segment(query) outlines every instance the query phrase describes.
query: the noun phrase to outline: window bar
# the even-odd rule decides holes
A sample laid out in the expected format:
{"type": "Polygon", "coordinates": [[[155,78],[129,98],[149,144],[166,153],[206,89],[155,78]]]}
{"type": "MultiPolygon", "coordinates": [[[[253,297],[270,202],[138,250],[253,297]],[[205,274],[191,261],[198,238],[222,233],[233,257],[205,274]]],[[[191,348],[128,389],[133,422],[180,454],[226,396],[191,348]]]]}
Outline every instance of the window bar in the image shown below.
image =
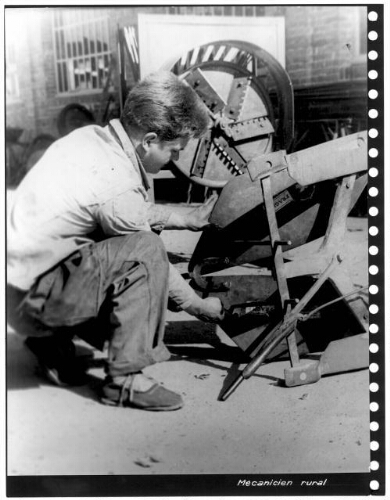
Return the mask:
{"type": "Polygon", "coordinates": [[[106,14],[104,21],[106,36],[107,48],[108,54],[109,56],[111,52],[110,49],[110,40],[109,25],[107,16],[106,14]]]}
{"type": "Polygon", "coordinates": [[[60,45],[61,59],[66,59],[65,44],[65,38],[64,29],[62,29],[60,33],[61,33],[60,38],[60,45]]]}
{"type": "MultiPolygon", "coordinates": [[[[72,38],[72,46],[73,50],[72,59],[71,73],[73,84],[73,90],[76,90],[78,87],[78,76],[76,72],[78,66],[77,61],[77,39],[76,28],[74,24],[73,24],[70,30],[72,38]]],[[[69,12],[70,18],[71,16],[72,22],[74,19],[73,12],[69,12]]]]}
{"type": "MultiPolygon", "coordinates": [[[[54,27],[55,25],[55,21],[54,17],[57,11],[53,11],[52,20],[53,29],[52,34],[52,38],[55,55],[55,60],[57,65],[57,56],[56,41],[57,31],[54,27]]],[[[56,82],[56,86],[57,92],[59,92],[59,88],[58,73],[57,67],[56,65],[55,78],[56,82]]]]}
{"type": "Polygon", "coordinates": [[[66,61],[65,61],[63,62],[62,62],[63,80],[64,87],[64,91],[67,92],[69,91],[69,87],[68,83],[67,72],[66,61]]]}
{"type": "Polygon", "coordinates": [[[94,56],[92,48],[92,21],[89,21],[87,25],[88,38],[89,50],[89,54],[91,70],[91,88],[93,89],[95,88],[94,81],[94,56]]]}
{"type": "Polygon", "coordinates": [[[76,89],[80,89],[82,87],[81,66],[81,58],[82,54],[80,54],[80,41],[79,43],[80,35],[80,26],[78,18],[78,11],[74,9],[75,29],[76,50],[77,62],[77,82],[76,89]]]}
{"type": "Polygon", "coordinates": [[[66,34],[66,48],[67,50],[66,55],[66,59],[70,59],[72,56],[72,47],[70,34],[68,29],[67,31],[66,34]]]}
{"type": "MultiPolygon", "coordinates": [[[[84,26],[84,22],[80,22],[80,44],[82,57],[83,79],[83,86],[86,90],[88,88],[87,81],[87,71],[86,69],[87,65],[86,56],[84,48],[84,33],[85,31],[84,26]]],[[[81,17],[81,12],[80,15],[81,17]]]]}
{"type": "Polygon", "coordinates": [[[105,81],[104,83],[106,88],[107,85],[107,91],[109,88],[109,84],[110,84],[109,80],[110,76],[110,63],[109,56],[106,52],[103,57],[104,61],[105,71],[105,81]]]}
{"type": "Polygon", "coordinates": [[[85,56],[87,56],[89,55],[88,38],[88,23],[84,23],[83,28],[83,51],[85,56]]]}
{"type": "Polygon", "coordinates": [[[104,39],[104,47],[105,51],[104,62],[106,70],[105,71],[105,85],[107,85],[107,89],[109,89],[109,86],[110,82],[109,82],[111,66],[110,61],[109,40],[109,36],[107,22],[107,18],[105,17],[103,11],[102,14],[102,20],[104,39]]]}
{"type": "Polygon", "coordinates": [[[96,13],[94,9],[92,9],[93,17],[94,17],[93,22],[93,27],[94,53],[95,61],[96,81],[96,88],[99,88],[99,66],[98,68],[99,63],[97,55],[97,39],[96,20],[95,22],[96,17],[96,13]]]}
{"type": "Polygon", "coordinates": [[[63,87],[63,83],[61,69],[61,64],[59,61],[57,64],[58,77],[59,87],[59,91],[61,94],[64,90],[63,87]]]}
{"type": "Polygon", "coordinates": [[[80,57],[79,37],[79,25],[77,21],[76,11],[74,11],[75,24],[74,25],[75,40],[76,46],[76,56],[78,60],[80,57]]]}
{"type": "Polygon", "coordinates": [[[67,69],[68,67],[68,74],[70,82],[70,86],[71,90],[75,90],[76,86],[75,73],[74,75],[75,66],[75,62],[74,64],[76,53],[76,49],[74,32],[74,28],[70,27],[68,31],[69,33],[70,42],[72,50],[71,51],[71,57],[68,64],[67,69]]]}
{"type": "Polygon", "coordinates": [[[100,20],[97,21],[98,31],[99,29],[98,38],[98,53],[101,55],[104,49],[103,48],[102,31],[102,24],[100,20]]]}
{"type": "Polygon", "coordinates": [[[93,77],[92,84],[92,88],[97,89],[98,87],[98,81],[97,66],[97,62],[95,54],[92,58],[91,62],[92,72],[92,79],[93,77]]]}
{"type": "Polygon", "coordinates": [[[58,62],[59,56],[59,30],[55,30],[54,33],[55,47],[55,51],[56,59],[58,62]]]}
{"type": "Polygon", "coordinates": [[[90,52],[91,58],[94,54],[94,50],[93,35],[93,21],[90,21],[89,24],[89,42],[90,52]]]}
{"type": "Polygon", "coordinates": [[[84,51],[85,69],[86,88],[89,89],[91,88],[91,65],[88,47],[88,22],[85,21],[83,24],[83,47],[84,51]]]}
{"type": "Polygon", "coordinates": [[[72,45],[72,59],[76,58],[77,56],[77,47],[75,33],[75,29],[74,27],[69,30],[71,35],[72,45]]]}
{"type": "Polygon", "coordinates": [[[103,31],[104,27],[101,19],[99,19],[100,37],[100,50],[101,70],[101,88],[104,88],[105,71],[104,54],[104,46],[103,31]]]}

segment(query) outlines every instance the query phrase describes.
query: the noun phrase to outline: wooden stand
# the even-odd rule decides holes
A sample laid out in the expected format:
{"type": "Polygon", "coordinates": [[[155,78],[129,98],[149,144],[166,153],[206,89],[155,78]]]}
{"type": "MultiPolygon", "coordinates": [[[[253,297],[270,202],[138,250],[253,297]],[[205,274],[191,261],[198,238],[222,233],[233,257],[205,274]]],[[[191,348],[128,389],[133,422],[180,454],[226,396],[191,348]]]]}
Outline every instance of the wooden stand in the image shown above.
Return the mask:
{"type": "Polygon", "coordinates": [[[317,382],[322,375],[368,367],[368,333],[367,308],[360,297],[352,299],[346,297],[344,300],[360,324],[363,334],[331,342],[319,360],[301,360],[298,353],[296,337],[296,325],[302,311],[328,278],[342,297],[354,291],[350,278],[340,267],[343,258],[340,248],[345,238],[347,217],[350,209],[352,189],[356,178],[355,174],[343,177],[337,188],[327,230],[316,252],[302,259],[294,259],[294,255],[282,251],[282,246],[289,243],[280,240],[272,193],[272,164],[269,172],[259,171],[258,181],[260,181],[267,217],[271,245],[273,250],[273,270],[277,284],[284,318],[274,327],[259,351],[244,369],[236,380],[221,396],[220,400],[226,400],[242,381],[252,376],[266,359],[272,350],[283,340],[287,338],[291,367],[285,370],[285,382],[288,387],[317,382]],[[287,278],[310,275],[318,279],[299,301],[292,301],[289,294],[287,278]]]}

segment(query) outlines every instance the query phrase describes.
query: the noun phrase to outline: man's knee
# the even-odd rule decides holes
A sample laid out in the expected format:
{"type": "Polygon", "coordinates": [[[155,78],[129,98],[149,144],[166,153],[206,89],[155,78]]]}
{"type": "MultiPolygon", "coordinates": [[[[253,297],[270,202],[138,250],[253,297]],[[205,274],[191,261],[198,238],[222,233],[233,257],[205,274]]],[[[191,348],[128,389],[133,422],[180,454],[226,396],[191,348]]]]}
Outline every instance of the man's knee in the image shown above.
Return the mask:
{"type": "Polygon", "coordinates": [[[127,236],[126,246],[132,255],[131,260],[133,260],[134,253],[138,256],[141,261],[157,261],[168,264],[168,256],[163,242],[161,238],[152,232],[148,231],[140,231],[138,232],[127,236]]]}

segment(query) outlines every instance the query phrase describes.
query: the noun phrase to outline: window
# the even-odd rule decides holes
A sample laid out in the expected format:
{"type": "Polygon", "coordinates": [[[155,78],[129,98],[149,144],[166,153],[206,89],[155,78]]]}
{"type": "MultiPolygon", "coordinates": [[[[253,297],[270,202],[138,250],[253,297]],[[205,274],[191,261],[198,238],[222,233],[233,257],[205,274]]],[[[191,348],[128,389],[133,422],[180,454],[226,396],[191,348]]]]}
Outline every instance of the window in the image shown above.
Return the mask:
{"type": "Polygon", "coordinates": [[[4,22],[5,30],[5,88],[7,103],[17,101],[20,99],[19,79],[18,71],[23,55],[23,49],[25,46],[24,14],[23,9],[11,9],[6,9],[4,22]]]}
{"type": "Polygon", "coordinates": [[[6,65],[6,93],[7,99],[11,100],[17,100],[19,97],[19,83],[18,79],[16,59],[17,59],[15,54],[16,50],[15,45],[13,41],[9,41],[6,45],[5,49],[6,53],[6,59],[5,57],[6,65]]]}
{"type": "Polygon", "coordinates": [[[66,93],[74,91],[86,91],[104,88],[109,75],[110,59],[108,23],[107,14],[100,9],[79,8],[77,9],[54,9],[53,20],[55,52],[57,87],[59,93],[66,93]]]}

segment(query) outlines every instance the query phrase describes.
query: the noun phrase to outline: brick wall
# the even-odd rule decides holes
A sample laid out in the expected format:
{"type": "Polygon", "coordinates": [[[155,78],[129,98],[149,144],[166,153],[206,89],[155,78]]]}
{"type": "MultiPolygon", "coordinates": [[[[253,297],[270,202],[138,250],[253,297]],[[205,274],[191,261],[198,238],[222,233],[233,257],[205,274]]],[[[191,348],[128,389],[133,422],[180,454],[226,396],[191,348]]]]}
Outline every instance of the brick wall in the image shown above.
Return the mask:
{"type": "MultiPolygon", "coordinates": [[[[227,15],[244,16],[284,16],[286,29],[286,69],[295,87],[322,83],[334,83],[354,77],[353,66],[365,66],[364,57],[358,57],[356,44],[358,39],[359,15],[364,15],[366,8],[354,6],[336,6],[230,6],[188,7],[166,7],[166,13],[181,15],[227,15]]],[[[365,76],[365,67],[358,75],[365,76]]]]}
{"type": "MultiPolygon", "coordinates": [[[[364,60],[357,57],[356,42],[358,38],[359,14],[366,7],[346,6],[206,6],[122,7],[108,9],[110,24],[110,45],[116,51],[116,26],[136,25],[138,12],[146,12],[158,14],[221,16],[284,16],[286,28],[286,69],[295,87],[306,86],[319,83],[333,83],[354,77],[357,67],[361,75],[365,75],[364,60]]],[[[20,100],[16,102],[7,102],[6,110],[7,126],[22,126],[29,134],[48,133],[58,136],[56,123],[58,114],[63,107],[72,102],[81,103],[96,112],[102,103],[102,93],[61,96],[57,95],[54,62],[54,51],[50,9],[21,9],[17,15],[22,16],[22,10],[35,11],[36,21],[28,23],[25,37],[21,36],[19,45],[18,64],[20,91],[20,100]]]]}
{"type": "Polygon", "coordinates": [[[286,50],[287,70],[295,86],[302,86],[321,83],[334,83],[348,79],[352,74],[351,66],[358,64],[365,64],[364,56],[359,57],[357,45],[358,41],[359,11],[366,8],[343,6],[314,6],[306,7],[286,8],[286,50]]]}

